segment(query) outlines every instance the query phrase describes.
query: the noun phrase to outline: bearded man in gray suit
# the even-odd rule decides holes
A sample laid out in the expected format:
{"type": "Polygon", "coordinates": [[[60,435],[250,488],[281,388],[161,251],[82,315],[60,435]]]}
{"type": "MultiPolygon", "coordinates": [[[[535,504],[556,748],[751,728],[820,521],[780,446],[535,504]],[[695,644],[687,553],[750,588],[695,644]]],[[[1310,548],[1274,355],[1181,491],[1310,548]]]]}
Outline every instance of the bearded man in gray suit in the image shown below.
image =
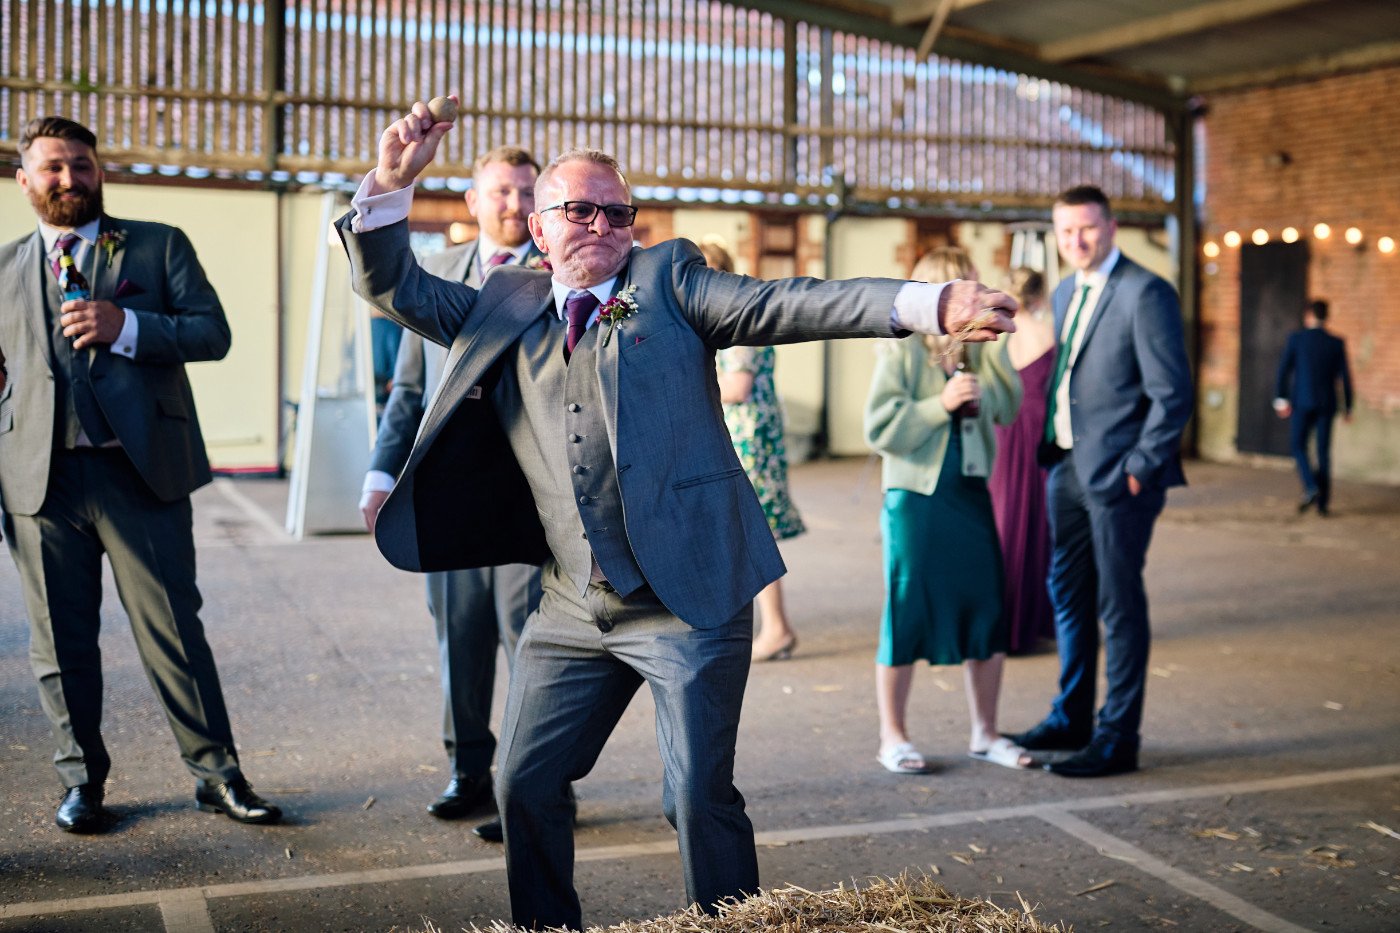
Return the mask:
{"type": "Polygon", "coordinates": [[[450,123],[435,123],[422,102],[381,136],[378,167],[362,183],[353,211],[339,222],[357,293],[432,341],[451,346],[443,380],[404,471],[380,514],[376,537],[383,554],[395,565],[420,570],[542,560],[544,597],[520,639],[505,712],[496,788],[504,829],[513,920],[524,926],[582,926],[574,875],[568,785],[588,773],[631,698],[644,681],[652,690],[663,769],[663,810],[678,833],[688,901],[712,912],[717,902],[759,889],[753,830],[733,780],[736,735],[751,651],[753,597],[785,571],[760,505],[734,453],[723,420],[713,360],[717,347],[967,329],[971,340],[989,340],[1012,328],[1013,299],[969,281],[940,285],[875,279],[835,282],[801,279],[765,282],[708,269],[695,245],[677,239],[649,249],[632,248],[630,190],[614,159],[593,149],[564,152],[541,172],[529,226],[553,274],[506,267],[489,277],[479,291],[429,275],[412,260],[405,222],[413,181],[431,160],[450,123]]]}
{"type": "MultiPolygon", "coordinates": [[[[494,807],[490,770],[496,746],[489,724],[498,646],[504,645],[509,664],[526,618],[540,602],[539,568],[526,563],[426,573],[427,603],[436,626],[444,701],[443,741],[453,772],[447,787],[426,809],[439,819],[459,819],[494,807]]],[[[504,265],[544,268],[543,256],[531,241],[527,219],[534,206],[534,187],[540,166],[521,148],[504,146],[481,155],[474,164],[473,185],[465,194],[466,209],[478,221],[479,237],[425,258],[423,268],[437,276],[479,288],[487,274],[504,265]]],[[[447,349],[410,331],[400,341],[391,391],[381,420],[360,504],[366,525],[373,533],[378,513],[408,459],[429,399],[440,382],[447,349]]],[[[500,842],[499,823],[492,821],[476,828],[478,836],[500,842]]]]}
{"type": "Polygon", "coordinates": [[[211,477],[184,363],[222,359],[232,340],[224,312],[183,231],[165,224],[115,219],[102,211],[102,181],[94,134],[78,123],[57,116],[32,120],[19,140],[22,165],[15,176],[39,219],[37,231],[0,249],[0,348],[9,376],[0,396],[0,491],[4,534],[19,571],[31,629],[30,660],[56,741],[55,765],[67,790],[54,820],[66,832],[95,832],[106,826],[102,804],[111,761],[101,736],[102,673],[99,649],[102,555],[106,553],[144,665],[177,739],[184,763],[197,779],[196,805],[246,823],[274,823],[282,814],[252,791],[241,771],[214,661],[200,619],[190,493],[211,477]],[[65,301],[56,278],[60,259],[70,259],[89,279],[92,295],[65,301]]]}

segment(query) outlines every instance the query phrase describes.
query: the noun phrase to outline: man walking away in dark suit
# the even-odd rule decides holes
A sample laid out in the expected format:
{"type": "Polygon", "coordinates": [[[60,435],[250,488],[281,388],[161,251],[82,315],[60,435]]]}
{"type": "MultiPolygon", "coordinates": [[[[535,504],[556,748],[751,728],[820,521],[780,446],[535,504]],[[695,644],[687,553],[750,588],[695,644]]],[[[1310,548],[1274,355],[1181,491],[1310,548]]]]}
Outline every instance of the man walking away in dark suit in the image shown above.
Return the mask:
{"type": "Polygon", "coordinates": [[[95,832],[106,827],[102,801],[111,763],[100,730],[103,682],[98,645],[102,588],[101,556],[106,553],[144,665],[196,784],[196,806],[247,823],[275,823],[282,813],[255,794],[241,772],[215,664],[200,619],[190,493],[212,478],[184,363],[222,359],[231,343],[223,309],[184,233],[169,225],[113,218],[102,213],[102,176],[92,132],[60,116],[31,120],[19,140],[22,166],[15,175],[39,220],[37,232],[0,248],[0,344],[9,378],[0,396],[0,494],[5,538],[18,568],[31,627],[31,662],[57,745],[55,764],[66,790],[55,820],[67,832],[95,832]],[[59,291],[57,269],[69,263],[85,274],[91,295],[66,296],[59,291]]]}
{"type": "Polygon", "coordinates": [[[1344,403],[1343,418],[1348,424],[1352,418],[1353,394],[1344,340],[1329,333],[1325,328],[1329,307],[1326,301],[1313,300],[1305,310],[1303,317],[1304,328],[1290,335],[1280,362],[1273,407],[1280,418],[1290,418],[1290,444],[1303,490],[1298,509],[1302,513],[1315,504],[1321,516],[1329,515],[1331,484],[1330,452],[1332,423],[1338,411],[1338,382],[1341,388],[1344,403]],[[1308,441],[1310,434],[1314,435],[1317,467],[1313,468],[1309,460],[1308,441]]]}
{"type": "MultiPolygon", "coordinates": [[[[426,573],[427,603],[436,626],[444,701],[443,740],[453,773],[446,790],[426,809],[439,819],[457,819],[495,809],[490,772],[496,745],[489,723],[498,647],[504,644],[508,663],[512,662],[518,636],[540,598],[539,568],[525,564],[426,573]]],[[[514,147],[501,147],[481,155],[474,164],[473,186],[464,194],[468,212],[479,222],[480,236],[429,257],[422,263],[425,271],[478,288],[488,273],[503,265],[543,266],[543,257],[531,240],[527,220],[534,207],[534,186],[540,167],[525,150],[514,147]]],[[[378,513],[406,462],[422,421],[426,403],[439,385],[447,349],[405,330],[399,346],[392,388],[382,417],[360,505],[368,529],[373,532],[378,513]]],[[[493,819],[474,831],[489,841],[501,842],[500,824],[493,819]]]]}
{"type": "Polygon", "coordinates": [[[496,792],[504,827],[512,916],[520,926],[581,928],[581,905],[573,884],[574,843],[567,788],[590,771],[634,694],[645,682],[655,700],[664,812],[677,831],[687,899],[705,909],[759,887],[753,830],[733,778],[739,715],[752,654],[752,598],[784,571],[773,536],[725,428],[715,368],[716,348],[825,338],[967,331],[970,340],[989,340],[1012,328],[1013,299],[968,281],[939,286],[875,278],[829,283],[805,278],[765,282],[708,269],[698,248],[682,240],[634,249],[631,191],[615,160],[593,149],[560,154],[539,176],[531,233],[552,264],[552,273],[504,267],[476,289],[426,274],[411,260],[406,219],[415,178],[429,164],[450,123],[435,123],[422,102],[381,135],[378,168],[364,179],[352,212],[339,222],[357,292],[428,339],[451,347],[443,378],[406,466],[379,516],[376,542],[395,566],[427,570],[528,560],[544,563],[542,602],[520,638],[501,735],[496,792]]]}
{"type": "Polygon", "coordinates": [[[1094,777],[1136,770],[1151,631],[1143,574],[1150,537],[1170,486],[1185,484],[1179,453],[1181,435],[1191,411],[1193,393],[1177,294],[1167,282],[1121,254],[1115,245],[1116,223],[1104,193],[1087,185],[1066,191],[1053,205],[1052,219],[1060,254],[1075,274],[1061,283],[1053,298],[1058,349],[1049,392],[1041,460],[1049,466],[1046,495],[1053,544],[1049,579],[1061,664],[1059,692],[1045,721],[1011,739],[1030,751],[1069,750],[1075,754],[1044,767],[1066,777],[1094,777]],[[1096,720],[1094,713],[1100,620],[1103,625],[1107,690],[1096,720]]]}

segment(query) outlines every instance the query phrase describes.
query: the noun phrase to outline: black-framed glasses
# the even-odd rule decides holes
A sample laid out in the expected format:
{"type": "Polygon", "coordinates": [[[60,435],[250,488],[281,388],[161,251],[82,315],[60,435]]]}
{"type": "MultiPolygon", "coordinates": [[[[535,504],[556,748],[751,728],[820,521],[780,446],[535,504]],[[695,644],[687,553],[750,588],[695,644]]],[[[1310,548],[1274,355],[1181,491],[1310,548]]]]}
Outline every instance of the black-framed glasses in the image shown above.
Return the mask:
{"type": "Polygon", "coordinates": [[[579,200],[570,200],[541,209],[540,213],[561,209],[566,220],[579,225],[591,224],[601,210],[610,227],[629,227],[634,223],[638,210],[635,206],[624,204],[616,204],[600,205],[592,202],[579,200]]]}

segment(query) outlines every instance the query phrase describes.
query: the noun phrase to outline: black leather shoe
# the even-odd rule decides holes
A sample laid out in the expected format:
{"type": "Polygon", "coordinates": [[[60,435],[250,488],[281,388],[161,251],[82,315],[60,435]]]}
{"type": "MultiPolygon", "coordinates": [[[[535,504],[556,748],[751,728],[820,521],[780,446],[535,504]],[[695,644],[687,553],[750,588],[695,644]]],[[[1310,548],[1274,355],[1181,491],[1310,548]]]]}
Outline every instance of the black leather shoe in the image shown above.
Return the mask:
{"type": "Polygon", "coordinates": [[[441,796],[427,806],[427,812],[437,818],[447,820],[457,819],[489,811],[493,805],[492,782],[489,774],[467,775],[458,773],[454,775],[441,796]]]}
{"type": "Polygon", "coordinates": [[[1077,753],[1061,761],[1044,764],[1044,769],[1054,774],[1069,777],[1099,777],[1132,772],[1138,769],[1137,748],[1113,747],[1108,743],[1096,740],[1077,753]]]}
{"type": "Polygon", "coordinates": [[[1076,751],[1088,745],[1092,737],[1090,732],[1060,727],[1043,722],[1020,734],[1005,734],[1004,736],[1027,751],[1076,751]]]}
{"type": "MultiPolygon", "coordinates": [[[[498,817],[474,827],[472,831],[474,835],[486,842],[503,843],[503,825],[498,817]]],[[[568,792],[568,797],[571,809],[571,822],[577,826],[577,800],[571,785],[568,792]]]]}
{"type": "Polygon", "coordinates": [[[215,784],[204,781],[197,782],[196,793],[196,806],[200,811],[222,813],[237,822],[249,824],[269,824],[278,822],[282,816],[280,808],[267,802],[254,793],[246,779],[240,776],[223,783],[215,784]]]}
{"type": "Polygon", "coordinates": [[[103,783],[93,782],[68,788],[55,814],[55,823],[62,831],[74,833],[92,833],[99,832],[104,828],[105,812],[102,805],[104,794],[103,783]]]}

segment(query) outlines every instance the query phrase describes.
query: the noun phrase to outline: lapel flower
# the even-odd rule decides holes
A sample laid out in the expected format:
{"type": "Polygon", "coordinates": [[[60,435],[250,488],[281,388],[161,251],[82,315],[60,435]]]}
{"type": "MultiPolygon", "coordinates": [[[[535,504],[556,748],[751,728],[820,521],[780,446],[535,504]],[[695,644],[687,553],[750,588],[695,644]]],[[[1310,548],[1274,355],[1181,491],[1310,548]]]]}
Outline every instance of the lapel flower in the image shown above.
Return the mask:
{"type": "Polygon", "coordinates": [[[639,310],[637,303],[632,297],[637,289],[637,284],[631,284],[620,291],[601,306],[598,313],[599,323],[606,322],[608,326],[608,330],[603,339],[602,346],[606,347],[610,340],[614,329],[618,327],[620,322],[635,315],[639,310]]]}
{"type": "Polygon", "coordinates": [[[111,268],[115,253],[122,247],[126,238],[126,232],[122,230],[109,230],[101,231],[96,240],[96,244],[105,254],[106,267],[111,268]]]}
{"type": "Polygon", "coordinates": [[[545,255],[538,253],[531,253],[524,263],[524,267],[531,270],[535,270],[552,271],[552,265],[545,255]]]}

